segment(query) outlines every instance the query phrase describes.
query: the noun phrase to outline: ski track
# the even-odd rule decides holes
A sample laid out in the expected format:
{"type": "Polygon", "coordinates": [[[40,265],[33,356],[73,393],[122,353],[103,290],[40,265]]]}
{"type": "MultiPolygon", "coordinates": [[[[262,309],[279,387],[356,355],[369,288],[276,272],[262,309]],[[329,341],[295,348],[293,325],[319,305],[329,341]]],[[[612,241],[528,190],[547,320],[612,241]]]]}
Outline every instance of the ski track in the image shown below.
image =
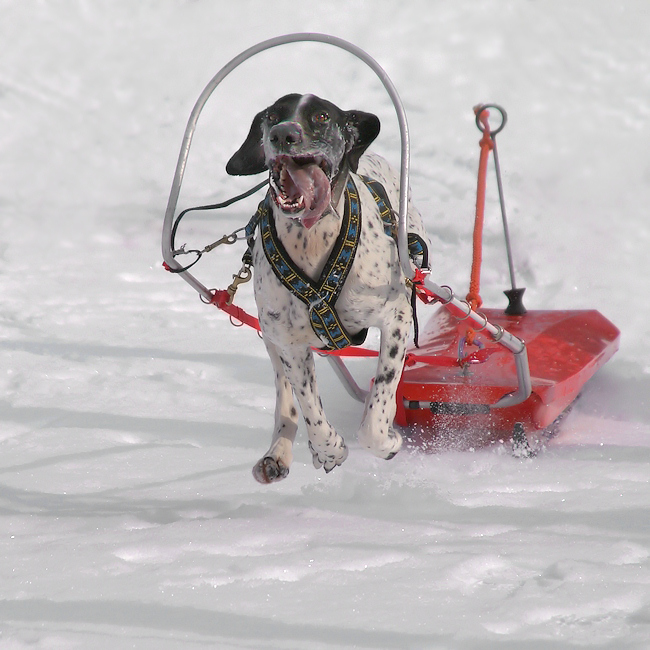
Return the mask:
{"type": "MultiPolygon", "coordinates": [[[[422,0],[410,3],[334,0],[320,11],[299,2],[57,2],[4,3],[0,34],[5,45],[0,67],[0,215],[3,235],[0,251],[0,642],[1,650],[243,648],[551,649],[588,647],[641,650],[650,647],[650,532],[648,521],[650,442],[650,354],[646,345],[650,175],[647,151],[650,87],[650,9],[644,0],[525,3],[422,0]],[[318,367],[325,408],[351,447],[348,461],[329,475],[313,470],[301,425],[290,478],[269,488],[255,484],[250,469],[269,443],[274,406],[273,376],[257,334],[232,327],[224,315],[201,304],[190,287],[161,269],[160,238],[163,214],[186,120],[205,83],[233,56],[258,41],[293,30],[334,33],[364,48],[387,69],[406,106],[412,138],[412,187],[434,245],[434,279],[463,291],[468,281],[478,136],[471,109],[477,102],[500,102],[511,118],[498,140],[517,269],[529,308],[597,308],[622,329],[621,351],[587,386],[559,434],[535,459],[514,460],[506,447],[425,454],[407,448],[388,464],[363,453],[351,436],[362,413],[323,362],[318,367]]],[[[308,43],[265,53],[225,80],[197,129],[180,205],[213,202],[248,188],[251,179],[228,179],[223,168],[258,110],[286,92],[315,92],[343,106],[377,112],[384,126],[376,148],[397,164],[400,145],[389,99],[373,75],[345,53],[308,43]]],[[[501,304],[507,278],[495,187],[489,186],[482,281],[485,304],[501,304]]],[[[203,245],[244,224],[257,202],[251,198],[215,220],[201,215],[188,222],[180,238],[203,245]]],[[[225,286],[239,266],[239,247],[208,255],[196,274],[210,286],[225,286]]],[[[352,370],[366,381],[372,374],[372,363],[355,360],[352,370]]],[[[243,287],[238,303],[253,311],[252,291],[243,287]]]]}

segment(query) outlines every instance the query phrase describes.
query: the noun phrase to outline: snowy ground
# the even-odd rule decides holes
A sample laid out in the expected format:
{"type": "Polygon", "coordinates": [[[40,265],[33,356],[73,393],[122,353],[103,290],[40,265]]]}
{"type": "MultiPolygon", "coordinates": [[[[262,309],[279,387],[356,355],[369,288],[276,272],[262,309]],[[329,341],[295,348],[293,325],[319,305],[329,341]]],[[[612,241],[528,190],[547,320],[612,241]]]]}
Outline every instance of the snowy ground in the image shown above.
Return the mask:
{"type": "MultiPolygon", "coordinates": [[[[650,187],[650,6],[645,0],[497,1],[274,2],[0,1],[0,82],[0,360],[0,649],[313,648],[536,649],[592,647],[617,649],[650,647],[650,363],[647,296],[650,187]],[[386,67],[407,108],[413,141],[413,190],[435,245],[434,280],[467,289],[478,133],[472,123],[472,105],[493,100],[506,106],[511,120],[498,139],[519,275],[529,308],[598,308],[624,332],[620,352],[591,382],[558,438],[535,460],[516,461],[503,449],[423,455],[407,449],[388,464],[361,451],[351,437],[361,413],[324,364],[319,365],[326,407],[352,449],[345,465],[328,475],[313,470],[302,431],[291,476],[270,488],[256,484],[249,471],[269,442],[274,399],[270,368],[256,334],[233,328],[218,310],[203,306],[189,286],[161,269],[160,228],[185,123],[200,91],[225,61],[260,40],[291,31],[327,31],[359,44],[386,67]]],[[[181,205],[227,198],[251,183],[225,177],[224,164],[244,136],[254,113],[287,91],[316,92],[345,107],[376,111],[385,126],[376,148],[398,163],[398,138],[388,98],[370,72],[344,52],[314,44],[289,46],[251,61],[224,83],[197,131],[181,205]]],[[[491,187],[483,279],[485,303],[498,305],[508,284],[495,193],[491,187]]],[[[186,233],[205,243],[242,224],[255,205],[255,198],[216,220],[201,218],[186,233]]],[[[211,286],[226,286],[242,250],[229,250],[206,261],[196,274],[211,286]]],[[[240,304],[252,308],[251,290],[243,290],[240,304]]]]}

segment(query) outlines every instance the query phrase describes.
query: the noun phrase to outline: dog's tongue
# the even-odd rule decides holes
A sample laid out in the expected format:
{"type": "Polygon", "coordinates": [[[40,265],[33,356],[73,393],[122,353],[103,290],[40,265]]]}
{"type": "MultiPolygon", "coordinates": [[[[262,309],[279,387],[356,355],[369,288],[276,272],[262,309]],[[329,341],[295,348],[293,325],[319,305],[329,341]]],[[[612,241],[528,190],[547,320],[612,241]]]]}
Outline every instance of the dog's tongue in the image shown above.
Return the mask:
{"type": "Polygon", "coordinates": [[[315,224],[329,205],[331,200],[331,190],[329,180],[321,168],[316,164],[299,165],[291,160],[286,163],[286,169],[299,192],[304,197],[305,209],[301,219],[304,226],[309,229],[315,224]]]}

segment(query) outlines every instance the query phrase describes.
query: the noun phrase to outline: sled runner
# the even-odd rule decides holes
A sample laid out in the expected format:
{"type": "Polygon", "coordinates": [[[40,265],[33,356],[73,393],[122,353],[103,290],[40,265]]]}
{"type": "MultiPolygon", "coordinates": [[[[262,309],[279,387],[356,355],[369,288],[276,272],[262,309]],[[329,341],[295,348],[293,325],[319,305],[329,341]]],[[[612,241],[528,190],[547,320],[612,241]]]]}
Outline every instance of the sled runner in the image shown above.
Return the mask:
{"type": "MultiPolygon", "coordinates": [[[[383,69],[361,49],[336,37],[318,34],[292,34],[262,42],[242,53],[223,68],[205,88],[193,110],[185,132],[163,226],[163,256],[166,269],[180,275],[198,291],[203,301],[218,306],[237,320],[260,330],[258,320],[232,303],[238,285],[250,279],[250,265],[244,257],[242,268],[226,291],[209,290],[188,270],[202,255],[222,244],[231,244],[245,238],[244,227],[197,252],[175,247],[176,228],[188,209],[175,216],[184,171],[197,121],[205,103],[222,80],[243,62],[258,53],[283,44],[305,41],[326,43],[348,51],[368,65],[380,78],[396,109],[401,139],[401,152],[398,245],[401,267],[416,296],[426,303],[440,305],[409,348],[398,392],[396,424],[406,428],[406,433],[418,446],[433,449],[451,444],[460,448],[476,448],[498,440],[513,441],[516,454],[532,454],[528,439],[540,433],[551,434],[586,382],[617,351],[620,332],[596,310],[564,311],[525,310],[522,298],[524,289],[516,287],[495,136],[506,126],[506,111],[495,105],[481,105],[475,108],[477,126],[482,132],[474,241],[474,255],[469,294],[460,300],[449,287],[439,286],[410,262],[406,219],[409,169],[409,139],[405,113],[397,92],[383,69]],[[509,301],[507,309],[481,309],[479,290],[483,209],[485,200],[487,165],[490,155],[494,158],[512,288],[505,292],[509,301]],[[501,122],[495,130],[489,126],[490,109],[500,114],[501,122]],[[176,258],[192,251],[196,260],[183,267],[176,258]]],[[[344,363],[343,356],[376,356],[375,352],[351,346],[341,350],[316,351],[327,357],[349,393],[363,402],[368,392],[359,386],[344,363]]],[[[263,182],[245,194],[218,206],[203,206],[199,209],[222,207],[267,185],[263,182]]]]}

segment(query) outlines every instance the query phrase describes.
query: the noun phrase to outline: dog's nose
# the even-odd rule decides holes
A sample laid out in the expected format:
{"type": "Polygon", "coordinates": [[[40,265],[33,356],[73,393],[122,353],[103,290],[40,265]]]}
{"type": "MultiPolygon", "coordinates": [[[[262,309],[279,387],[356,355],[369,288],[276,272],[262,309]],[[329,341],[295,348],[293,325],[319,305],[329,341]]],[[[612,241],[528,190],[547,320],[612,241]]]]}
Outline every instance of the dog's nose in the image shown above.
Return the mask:
{"type": "Polygon", "coordinates": [[[283,122],[276,125],[270,130],[269,137],[271,143],[276,146],[282,149],[287,149],[294,145],[301,143],[303,138],[303,132],[301,126],[296,122],[283,122]]]}

